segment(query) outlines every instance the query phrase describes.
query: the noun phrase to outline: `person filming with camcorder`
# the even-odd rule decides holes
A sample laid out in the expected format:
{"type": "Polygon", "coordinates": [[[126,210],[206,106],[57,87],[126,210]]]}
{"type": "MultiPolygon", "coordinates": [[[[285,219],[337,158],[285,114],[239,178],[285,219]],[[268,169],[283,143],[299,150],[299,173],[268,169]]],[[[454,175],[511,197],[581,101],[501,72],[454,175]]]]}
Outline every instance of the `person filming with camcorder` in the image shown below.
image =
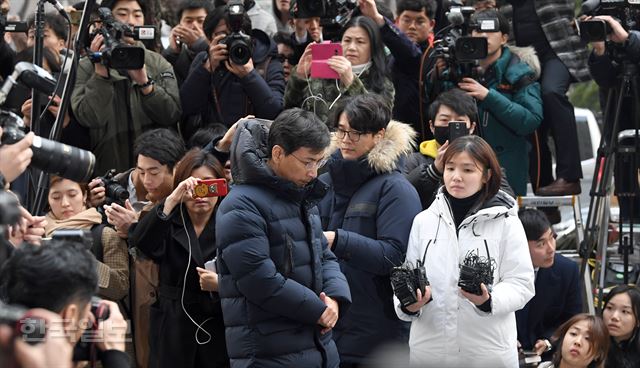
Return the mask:
{"type": "Polygon", "coordinates": [[[542,119],[542,103],[539,83],[536,81],[540,73],[540,64],[532,47],[523,47],[507,46],[510,30],[510,26],[506,18],[496,10],[490,9],[474,13],[471,7],[457,7],[450,10],[448,14],[452,27],[437,43],[434,54],[438,59],[433,76],[427,80],[427,93],[433,97],[442,91],[457,87],[465,91],[476,100],[478,107],[478,134],[488,142],[497,154],[500,165],[505,169],[507,181],[517,195],[525,195],[528,176],[528,149],[527,136],[539,126],[542,119]],[[470,32],[471,37],[465,36],[470,32]]]}
{"type": "Polygon", "coordinates": [[[122,172],[134,166],[133,142],[144,131],[161,127],[175,127],[181,115],[178,87],[173,67],[161,55],[146,49],[136,38],[153,37],[150,27],[144,27],[145,17],[145,3],[137,0],[103,0],[98,11],[100,20],[93,39],[83,41],[88,49],[87,57],[80,60],[78,68],[77,79],[72,98],[72,109],[81,125],[89,128],[90,145],[97,158],[96,173],[103,173],[112,168],[118,172],[122,172]]]}

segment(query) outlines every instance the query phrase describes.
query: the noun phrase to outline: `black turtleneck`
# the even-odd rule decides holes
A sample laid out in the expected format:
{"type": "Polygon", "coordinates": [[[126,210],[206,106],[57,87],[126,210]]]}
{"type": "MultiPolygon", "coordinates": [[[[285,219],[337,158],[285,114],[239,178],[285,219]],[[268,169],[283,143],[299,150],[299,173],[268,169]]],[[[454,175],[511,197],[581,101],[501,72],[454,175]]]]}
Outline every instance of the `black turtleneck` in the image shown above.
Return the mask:
{"type": "Polygon", "coordinates": [[[479,198],[482,193],[480,190],[476,193],[468,197],[460,199],[456,198],[452,196],[448,193],[445,193],[450,203],[454,220],[455,225],[457,229],[479,198]]]}

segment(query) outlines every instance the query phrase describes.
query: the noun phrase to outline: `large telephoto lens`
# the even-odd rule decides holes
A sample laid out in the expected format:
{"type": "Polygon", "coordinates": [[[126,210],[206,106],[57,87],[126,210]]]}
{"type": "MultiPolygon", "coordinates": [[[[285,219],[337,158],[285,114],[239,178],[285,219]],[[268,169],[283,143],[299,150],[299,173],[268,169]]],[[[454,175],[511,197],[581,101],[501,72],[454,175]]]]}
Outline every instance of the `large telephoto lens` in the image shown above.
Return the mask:
{"type": "Polygon", "coordinates": [[[48,173],[52,173],[67,179],[78,182],[88,182],[92,178],[95,165],[95,156],[91,152],[74,147],[54,141],[35,136],[31,147],[33,152],[33,156],[31,160],[31,165],[36,168],[48,173]]]}

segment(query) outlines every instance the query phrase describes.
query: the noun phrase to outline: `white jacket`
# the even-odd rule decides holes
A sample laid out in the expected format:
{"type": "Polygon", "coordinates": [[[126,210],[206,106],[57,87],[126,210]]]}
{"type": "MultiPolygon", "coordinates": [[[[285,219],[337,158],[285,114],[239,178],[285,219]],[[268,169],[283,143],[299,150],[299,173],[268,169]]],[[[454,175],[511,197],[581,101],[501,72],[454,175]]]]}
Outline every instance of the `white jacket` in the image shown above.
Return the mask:
{"type": "Polygon", "coordinates": [[[409,239],[406,261],[415,265],[417,260],[423,258],[426,246],[430,242],[426,255],[425,269],[430,285],[433,300],[424,306],[418,315],[412,316],[402,312],[398,298],[393,298],[399,318],[412,322],[409,342],[411,363],[421,367],[518,367],[516,321],[514,312],[522,308],[535,294],[534,273],[524,230],[517,216],[517,207],[515,201],[505,193],[501,192],[484,204],[482,209],[464,219],[459,227],[459,236],[456,236],[456,230],[450,206],[441,189],[430,207],[415,217],[409,239]],[[459,268],[468,252],[473,251],[486,258],[485,240],[491,257],[495,260],[494,283],[490,289],[491,299],[491,313],[485,313],[460,294],[458,286],[459,268]]]}

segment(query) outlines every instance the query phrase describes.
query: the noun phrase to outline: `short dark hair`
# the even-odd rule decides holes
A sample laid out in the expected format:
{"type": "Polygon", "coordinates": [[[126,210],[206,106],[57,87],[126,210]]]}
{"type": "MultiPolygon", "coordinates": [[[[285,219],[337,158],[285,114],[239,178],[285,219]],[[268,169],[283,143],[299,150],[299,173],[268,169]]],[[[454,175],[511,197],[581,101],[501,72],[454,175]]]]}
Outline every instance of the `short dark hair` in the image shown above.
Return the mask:
{"type": "Polygon", "coordinates": [[[433,20],[437,9],[437,3],[433,0],[398,0],[396,7],[396,13],[399,17],[403,11],[413,11],[420,12],[424,10],[427,16],[431,20],[433,20]]]}
{"type": "MultiPolygon", "coordinates": [[[[49,27],[54,33],[58,38],[65,40],[65,45],[68,35],[68,29],[67,24],[65,20],[62,16],[57,13],[48,13],[44,15],[44,21],[45,27],[49,27]]],[[[30,16],[28,19],[28,25],[30,29],[35,27],[35,16],[30,16]]]]}
{"type": "Polygon", "coordinates": [[[546,232],[552,227],[546,215],[541,211],[537,209],[533,208],[523,208],[518,211],[518,216],[522,224],[526,234],[527,240],[532,241],[538,240],[546,232]]]}
{"type": "MultiPolygon", "coordinates": [[[[632,336],[626,343],[627,348],[631,351],[640,351],[640,329],[638,325],[640,322],[640,290],[637,286],[624,285],[619,285],[610,290],[608,294],[604,297],[603,312],[607,305],[612,298],[617,295],[626,293],[629,297],[631,302],[632,308],[636,323],[636,326],[633,331],[632,336]]],[[[623,365],[618,361],[623,353],[618,351],[620,348],[619,344],[614,344],[609,351],[616,352],[617,350],[619,354],[610,354],[607,359],[607,366],[616,367],[623,365]]]]}
{"type": "Polygon", "coordinates": [[[478,109],[475,100],[464,91],[458,88],[454,88],[439,94],[429,107],[429,119],[434,120],[442,105],[447,106],[455,112],[460,115],[468,116],[473,121],[477,121],[478,109]]]}
{"type": "Polygon", "coordinates": [[[142,11],[146,16],[147,12],[146,0],[103,0],[100,5],[99,7],[106,7],[110,9],[112,11],[116,4],[117,3],[121,1],[128,2],[134,1],[138,3],[138,4],[141,8],[142,11]]]}
{"type": "Polygon", "coordinates": [[[190,177],[193,171],[201,167],[207,167],[213,171],[217,178],[225,178],[222,164],[211,153],[199,148],[193,148],[187,152],[176,166],[174,177],[174,188],[176,188],[181,182],[190,177]]]}
{"type": "Polygon", "coordinates": [[[511,29],[509,22],[505,16],[501,12],[496,9],[490,8],[492,9],[486,9],[479,12],[473,14],[472,18],[476,21],[482,19],[497,19],[499,24],[499,31],[503,34],[509,34],[511,29]]]}
{"type": "Polygon", "coordinates": [[[273,40],[274,40],[276,44],[283,44],[292,48],[294,47],[294,45],[293,41],[289,32],[279,31],[273,36],[273,40]]]}
{"type": "Polygon", "coordinates": [[[443,156],[443,161],[446,165],[452,157],[460,153],[465,152],[475,161],[484,167],[483,175],[491,174],[486,184],[483,185],[483,193],[479,201],[484,201],[496,195],[499,191],[502,177],[502,172],[495,153],[492,148],[485,140],[478,136],[472,135],[467,135],[456,139],[450,144],[443,156]]]}
{"type": "Polygon", "coordinates": [[[346,98],[332,113],[332,124],[333,128],[338,128],[340,115],[345,114],[349,122],[351,129],[364,133],[376,133],[387,126],[391,118],[391,110],[387,103],[385,98],[377,94],[369,93],[346,98]]]}
{"type": "Polygon", "coordinates": [[[609,348],[610,343],[608,330],[600,317],[585,313],[581,313],[574,316],[560,326],[555,332],[552,339],[556,347],[556,351],[553,356],[554,367],[560,367],[560,363],[562,359],[562,345],[565,337],[570,328],[577,323],[583,321],[587,321],[590,326],[590,347],[588,354],[594,353],[593,363],[588,366],[595,368],[603,368],[609,348]]]}
{"type": "Polygon", "coordinates": [[[186,146],[188,150],[198,147],[203,148],[209,144],[212,140],[222,136],[228,131],[228,127],[220,123],[215,123],[208,126],[198,129],[188,140],[186,146]]]}
{"type": "Polygon", "coordinates": [[[24,243],[14,251],[12,256],[5,264],[0,279],[3,299],[8,303],[22,305],[28,308],[43,308],[58,313],[71,303],[86,304],[97,291],[98,281],[95,258],[84,245],[73,242],[57,240],[52,240],[40,246],[24,243]]]}
{"type": "Polygon", "coordinates": [[[269,129],[268,142],[268,155],[271,156],[272,149],[276,145],[282,147],[287,155],[303,147],[309,148],[313,151],[320,151],[326,149],[330,143],[330,134],[326,125],[312,112],[298,108],[292,108],[281,112],[276,118],[269,129]]]}
{"type": "MultiPolygon", "coordinates": [[[[207,39],[210,40],[213,38],[213,33],[215,29],[223,19],[229,28],[229,24],[230,24],[226,5],[218,6],[207,14],[203,24],[203,30],[207,39]]],[[[247,14],[245,8],[245,12],[242,25],[242,30],[245,34],[250,35],[252,28],[251,20],[247,14]]]]}
{"type": "Polygon", "coordinates": [[[202,0],[186,0],[181,2],[178,8],[177,13],[177,17],[178,21],[181,20],[182,15],[185,10],[191,10],[204,9],[208,15],[210,8],[210,2],[206,2],[202,0]]]}
{"type": "Polygon", "coordinates": [[[142,155],[158,161],[161,165],[167,165],[171,172],[178,161],[182,158],[185,153],[185,145],[181,137],[171,130],[166,128],[159,128],[144,132],[137,138],[134,144],[134,156],[137,160],[138,156],[142,155]]]}

